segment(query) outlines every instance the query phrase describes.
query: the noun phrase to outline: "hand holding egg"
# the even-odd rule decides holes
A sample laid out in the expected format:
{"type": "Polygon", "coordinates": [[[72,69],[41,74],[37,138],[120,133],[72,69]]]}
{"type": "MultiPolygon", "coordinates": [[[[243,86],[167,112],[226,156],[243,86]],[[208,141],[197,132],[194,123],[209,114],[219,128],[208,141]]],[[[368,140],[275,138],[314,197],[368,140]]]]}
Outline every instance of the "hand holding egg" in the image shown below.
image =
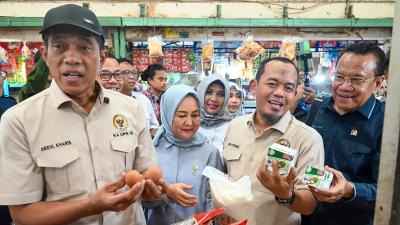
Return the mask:
{"type": "Polygon", "coordinates": [[[131,187],[138,182],[142,181],[144,178],[142,174],[136,170],[130,170],[132,171],[128,171],[125,175],[125,183],[130,187],[131,187]]]}
{"type": "Polygon", "coordinates": [[[148,179],[152,180],[156,185],[162,177],[162,170],[157,166],[150,166],[144,173],[144,179],[148,179]]]}
{"type": "Polygon", "coordinates": [[[156,166],[152,166],[147,169],[144,173],[144,178],[146,182],[145,188],[143,194],[143,199],[150,201],[158,200],[162,198],[165,192],[163,188],[164,184],[164,182],[162,178],[162,169],[156,166]]]}

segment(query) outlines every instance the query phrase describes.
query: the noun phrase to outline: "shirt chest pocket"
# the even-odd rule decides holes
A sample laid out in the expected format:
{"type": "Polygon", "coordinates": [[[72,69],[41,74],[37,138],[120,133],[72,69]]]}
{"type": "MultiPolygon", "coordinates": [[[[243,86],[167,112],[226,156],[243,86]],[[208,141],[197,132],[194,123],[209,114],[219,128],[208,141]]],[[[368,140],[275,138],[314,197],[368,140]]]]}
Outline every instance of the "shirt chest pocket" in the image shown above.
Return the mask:
{"type": "Polygon", "coordinates": [[[366,175],[370,174],[370,170],[373,157],[372,152],[373,147],[355,143],[345,139],[340,142],[339,154],[335,154],[341,158],[335,157],[338,164],[342,164],[343,168],[350,174],[355,175],[366,175]]]}
{"type": "Polygon", "coordinates": [[[123,172],[127,171],[132,170],[135,158],[135,151],[138,146],[138,142],[136,137],[129,137],[131,138],[113,140],[112,139],[111,144],[113,152],[113,157],[114,171],[116,171],[116,175],[118,176],[123,172]]]}
{"type": "Polygon", "coordinates": [[[227,171],[229,175],[235,179],[236,179],[239,174],[240,168],[239,168],[242,155],[242,153],[237,149],[233,149],[229,147],[225,147],[223,153],[223,157],[226,163],[228,171],[227,171]]]}
{"type": "Polygon", "coordinates": [[[57,194],[66,193],[81,192],[83,189],[82,178],[81,174],[82,174],[79,151],[77,149],[69,148],[65,148],[61,149],[57,149],[46,151],[40,153],[37,159],[37,163],[40,168],[42,168],[46,185],[47,192],[57,194]]]}

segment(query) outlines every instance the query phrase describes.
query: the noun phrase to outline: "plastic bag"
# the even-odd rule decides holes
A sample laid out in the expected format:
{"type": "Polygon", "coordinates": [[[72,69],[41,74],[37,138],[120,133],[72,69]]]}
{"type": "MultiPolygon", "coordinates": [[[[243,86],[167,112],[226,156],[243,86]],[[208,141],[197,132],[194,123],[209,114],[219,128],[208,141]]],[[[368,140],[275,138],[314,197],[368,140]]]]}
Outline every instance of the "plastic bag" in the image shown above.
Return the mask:
{"type": "Polygon", "coordinates": [[[215,209],[208,212],[203,212],[192,215],[192,216],[185,220],[177,223],[171,224],[172,225],[212,225],[213,223],[213,218],[221,214],[224,210],[224,208],[218,208],[220,209],[215,209]]]}
{"type": "Polygon", "coordinates": [[[22,50],[22,55],[26,58],[30,58],[31,56],[31,52],[27,45],[26,46],[26,41],[25,43],[24,41],[23,46],[21,50],[22,50]]]}
{"type": "Polygon", "coordinates": [[[244,220],[247,214],[251,209],[251,202],[253,198],[251,191],[251,184],[249,176],[245,176],[236,181],[230,181],[229,176],[214,168],[209,166],[206,166],[203,171],[203,175],[209,178],[211,189],[212,198],[213,206],[216,208],[224,207],[225,209],[224,214],[228,215],[237,221],[244,220]]]}
{"type": "Polygon", "coordinates": [[[244,61],[248,61],[252,60],[259,55],[265,52],[265,50],[263,47],[253,40],[253,37],[249,36],[242,46],[236,49],[237,54],[239,59],[244,61]]]}
{"type": "Polygon", "coordinates": [[[0,64],[8,64],[8,60],[9,58],[8,54],[6,50],[0,46],[0,64]]]}
{"type": "Polygon", "coordinates": [[[164,56],[162,50],[162,36],[160,35],[156,35],[158,36],[153,36],[148,38],[148,42],[149,56],[152,57],[160,57],[164,56]]]}
{"type": "Polygon", "coordinates": [[[282,45],[279,51],[279,56],[288,58],[292,60],[295,59],[296,53],[296,43],[301,39],[297,37],[288,37],[282,40],[282,45]]]}
{"type": "Polygon", "coordinates": [[[211,40],[203,40],[202,45],[202,61],[212,61],[214,53],[214,48],[213,41],[211,40]]]}

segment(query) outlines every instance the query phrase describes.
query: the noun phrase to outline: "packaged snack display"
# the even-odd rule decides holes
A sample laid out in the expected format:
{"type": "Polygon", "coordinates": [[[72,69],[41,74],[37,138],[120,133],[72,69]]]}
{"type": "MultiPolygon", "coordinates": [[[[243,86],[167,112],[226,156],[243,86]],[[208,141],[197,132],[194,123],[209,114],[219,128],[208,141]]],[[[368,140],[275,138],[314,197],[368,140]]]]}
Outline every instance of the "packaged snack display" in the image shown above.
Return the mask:
{"type": "Polygon", "coordinates": [[[148,38],[148,42],[149,56],[152,57],[161,57],[165,55],[163,55],[162,46],[162,36],[160,35],[156,35],[158,36],[153,36],[148,38]]]}
{"type": "Polygon", "coordinates": [[[319,189],[329,189],[330,186],[333,178],[333,174],[330,172],[307,165],[307,167],[304,176],[304,182],[309,185],[319,189]]]}
{"type": "Polygon", "coordinates": [[[211,40],[204,40],[202,43],[202,61],[212,61],[214,53],[214,48],[213,41],[211,40]]]}
{"type": "Polygon", "coordinates": [[[7,64],[8,62],[8,58],[9,58],[8,54],[6,50],[0,46],[0,64],[7,64]]]}
{"type": "Polygon", "coordinates": [[[267,154],[266,163],[268,166],[268,170],[272,171],[272,161],[274,160],[278,161],[279,169],[280,174],[287,174],[294,165],[296,161],[297,157],[297,150],[288,147],[275,143],[271,145],[271,147],[267,150],[267,154]]]}
{"type": "Polygon", "coordinates": [[[282,40],[282,45],[279,51],[279,56],[288,58],[292,60],[295,59],[296,53],[296,43],[301,39],[294,37],[289,37],[282,40]]]}
{"type": "Polygon", "coordinates": [[[210,166],[206,166],[203,171],[203,175],[209,178],[211,190],[213,206],[217,208],[220,207],[226,208],[224,214],[225,214],[231,217],[237,221],[243,220],[249,218],[246,218],[248,211],[251,210],[251,202],[253,198],[251,191],[251,184],[249,176],[245,176],[236,181],[232,181],[227,174],[225,174],[218,170],[210,166]]]}
{"type": "Polygon", "coordinates": [[[236,49],[237,54],[239,59],[245,61],[250,61],[252,60],[259,55],[265,52],[265,49],[260,45],[256,42],[254,41],[252,37],[249,37],[244,43],[243,45],[236,49]]]}

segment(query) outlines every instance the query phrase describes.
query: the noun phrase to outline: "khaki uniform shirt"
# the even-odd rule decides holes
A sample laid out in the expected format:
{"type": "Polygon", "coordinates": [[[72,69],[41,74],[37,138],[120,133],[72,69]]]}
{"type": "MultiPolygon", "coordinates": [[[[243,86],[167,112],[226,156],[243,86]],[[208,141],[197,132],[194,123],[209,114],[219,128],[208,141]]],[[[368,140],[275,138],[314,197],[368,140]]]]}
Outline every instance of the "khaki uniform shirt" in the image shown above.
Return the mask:
{"type": "Polygon", "coordinates": [[[264,130],[261,134],[257,134],[253,119],[255,114],[248,115],[236,118],[230,123],[224,143],[224,147],[223,156],[230,176],[236,180],[246,175],[250,176],[253,199],[250,203],[250,209],[243,211],[244,217],[249,219],[249,225],[291,225],[300,224],[301,215],[292,211],[287,207],[278,205],[273,194],[258,181],[256,174],[258,169],[267,156],[267,150],[274,142],[284,143],[291,148],[298,150],[298,157],[295,166],[298,175],[295,184],[295,189],[307,189],[307,185],[302,181],[307,164],[321,168],[323,168],[324,159],[323,144],[321,136],[313,129],[296,119],[288,111],[276,124],[264,130]]]}
{"type": "MultiPolygon", "coordinates": [[[[99,96],[90,113],[87,113],[61,90],[53,81],[50,87],[37,95],[22,102],[5,113],[0,125],[0,205],[19,205],[42,201],[69,201],[87,198],[107,183],[115,181],[121,177],[121,173],[133,169],[143,171],[151,165],[157,164],[157,159],[150,135],[146,126],[146,120],[142,109],[137,102],[130,97],[104,89],[96,81],[96,86],[99,91],[99,96]]],[[[140,202],[136,202],[124,211],[120,212],[105,212],[101,214],[83,218],[70,224],[78,225],[111,224],[137,225],[146,224],[140,202]]]]}

